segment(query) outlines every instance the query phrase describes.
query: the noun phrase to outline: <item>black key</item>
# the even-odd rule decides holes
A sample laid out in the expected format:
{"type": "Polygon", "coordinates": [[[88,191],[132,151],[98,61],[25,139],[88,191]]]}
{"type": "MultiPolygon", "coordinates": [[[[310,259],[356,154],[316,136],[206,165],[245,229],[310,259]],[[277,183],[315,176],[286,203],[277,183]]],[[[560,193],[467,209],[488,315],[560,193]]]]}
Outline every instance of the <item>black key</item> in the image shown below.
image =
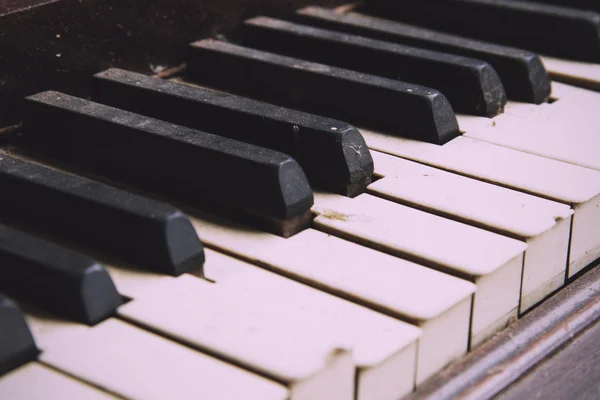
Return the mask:
{"type": "Polygon", "coordinates": [[[550,96],[551,90],[550,78],[538,54],[519,49],[471,39],[383,19],[358,13],[341,13],[319,7],[308,7],[297,11],[294,19],[306,24],[356,35],[443,52],[451,53],[483,60],[491,64],[497,72],[501,79],[509,99],[538,104],[542,103],[550,96]]]}
{"type": "Polygon", "coordinates": [[[592,11],[596,12],[600,12],[600,2],[597,0],[518,0],[523,1],[538,3],[551,4],[565,7],[576,8],[582,10],[592,11]]]}
{"type": "Polygon", "coordinates": [[[151,270],[173,275],[202,268],[204,260],[203,248],[188,218],[180,211],[168,205],[109,186],[76,176],[54,170],[16,158],[0,155],[0,186],[3,194],[0,198],[0,217],[90,250],[151,270]]]}
{"type": "Polygon", "coordinates": [[[501,112],[506,102],[506,94],[496,71],[486,62],[469,58],[376,40],[334,31],[315,28],[286,21],[265,17],[256,17],[245,22],[240,37],[244,45],[262,50],[354,70],[366,73],[409,82],[437,89],[447,97],[455,111],[482,116],[494,116],[501,112]]]}
{"type": "Polygon", "coordinates": [[[207,85],[260,98],[302,110],[345,120],[352,123],[386,131],[392,134],[408,136],[432,143],[443,144],[459,135],[458,123],[448,100],[440,93],[433,89],[339,68],[265,52],[210,39],[192,43],[188,60],[188,75],[194,80],[207,85]]]}
{"type": "Polygon", "coordinates": [[[193,207],[206,207],[232,215],[238,212],[253,218],[281,234],[290,234],[310,222],[310,208],[313,203],[312,191],[300,166],[290,157],[282,153],[203,132],[100,104],[55,92],[45,92],[26,98],[24,104],[23,134],[21,143],[37,151],[105,177],[179,201],[193,207]]]}
{"type": "Polygon", "coordinates": [[[80,253],[63,247],[15,228],[0,224],[0,290],[22,303],[79,322],[92,325],[114,314],[122,300],[106,270],[94,260],[80,253]]]}
{"type": "Polygon", "coordinates": [[[39,352],[36,345],[23,314],[14,302],[0,293],[0,376],[36,359],[39,352]]]}
{"type": "Polygon", "coordinates": [[[390,19],[394,19],[479,39],[522,48],[548,55],[587,61],[600,61],[600,14],[564,7],[550,6],[545,4],[498,0],[368,0],[366,6],[362,11],[390,19]]]}
{"type": "Polygon", "coordinates": [[[361,193],[370,182],[373,169],[373,160],[362,136],[357,129],[346,123],[273,105],[242,97],[197,87],[193,87],[118,69],[111,69],[95,75],[93,90],[93,100],[130,111],[279,151],[290,155],[299,162],[313,184],[325,189],[352,196],[361,193]]]}

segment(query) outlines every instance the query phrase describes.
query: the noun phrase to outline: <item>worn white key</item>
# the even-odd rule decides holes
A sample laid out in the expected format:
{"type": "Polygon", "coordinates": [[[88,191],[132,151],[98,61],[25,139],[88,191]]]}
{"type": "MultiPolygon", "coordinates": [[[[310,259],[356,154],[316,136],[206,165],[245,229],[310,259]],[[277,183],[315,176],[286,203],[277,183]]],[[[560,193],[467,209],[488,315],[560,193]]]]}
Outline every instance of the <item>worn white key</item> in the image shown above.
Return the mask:
{"type": "Polygon", "coordinates": [[[317,228],[336,235],[400,257],[415,261],[454,275],[468,279],[477,285],[477,291],[474,297],[471,326],[471,345],[477,345],[507,323],[510,319],[518,315],[523,259],[523,253],[527,245],[520,241],[366,194],[361,195],[353,199],[338,195],[316,192],[313,212],[317,214],[314,223],[317,228]]]}
{"type": "Polygon", "coordinates": [[[465,136],[569,163],[594,169],[600,170],[600,159],[595,152],[600,144],[600,133],[599,120],[595,111],[600,105],[600,93],[574,87],[554,82],[553,95],[556,101],[539,105],[509,102],[506,107],[505,112],[491,119],[464,115],[457,116],[460,126],[465,136]]]}
{"type": "Polygon", "coordinates": [[[368,145],[373,149],[474,178],[521,191],[570,205],[574,210],[572,225],[568,272],[568,276],[571,277],[600,256],[600,230],[596,229],[600,221],[600,171],[593,170],[511,149],[465,137],[459,137],[442,146],[438,146],[403,138],[395,137],[363,129],[361,131],[368,145]]]}
{"type": "Polygon", "coordinates": [[[600,89],[600,64],[571,60],[561,59],[544,56],[542,59],[546,68],[553,79],[564,82],[596,90],[600,89]]]}
{"type": "Polygon", "coordinates": [[[386,313],[391,316],[414,323],[423,330],[419,345],[416,380],[418,384],[450,362],[464,354],[467,350],[472,296],[476,286],[471,283],[365,247],[310,229],[285,239],[250,228],[243,227],[207,216],[192,218],[192,222],[203,241],[208,246],[230,254],[310,285],[386,313]]]}
{"type": "Polygon", "coordinates": [[[422,332],[419,328],[376,312],[255,266],[211,250],[206,248],[208,262],[205,266],[205,274],[219,284],[226,285],[236,291],[244,291],[261,296],[270,301],[275,298],[284,301],[287,314],[299,309],[317,320],[333,337],[343,341],[345,348],[350,348],[357,366],[357,399],[398,399],[413,389],[416,366],[416,343],[422,332]]]}
{"type": "Polygon", "coordinates": [[[328,336],[327,330],[313,325],[310,316],[283,312],[282,302],[249,296],[187,274],[176,278],[153,276],[146,273],[109,267],[109,271],[120,293],[135,299],[118,309],[119,316],[204,352],[211,354],[288,386],[290,399],[323,399],[336,398],[349,400],[354,398],[354,376],[355,366],[350,352],[343,348],[344,342],[328,336]],[[147,281],[137,290],[138,281],[147,281]]]}
{"type": "Polygon", "coordinates": [[[0,399],[13,400],[54,400],[58,399],[69,400],[117,400],[117,397],[57,371],[37,362],[31,362],[15,370],[4,376],[0,377],[0,399]]]}
{"type": "Polygon", "coordinates": [[[383,178],[369,185],[369,192],[388,199],[512,237],[526,242],[528,246],[525,255],[521,293],[520,313],[523,313],[564,284],[570,235],[571,217],[573,210],[567,205],[487,183],[375,151],[371,151],[375,166],[375,174],[383,178]]]}
{"type": "Polygon", "coordinates": [[[233,399],[247,398],[287,400],[289,392],[284,386],[176,343],[113,318],[104,321],[92,327],[50,317],[28,313],[26,315],[40,351],[39,361],[76,378],[102,388],[123,398],[144,400],[185,399],[233,399]]]}
{"type": "MultiPolygon", "coordinates": [[[[162,277],[144,272],[110,268],[111,274],[120,292],[134,299],[119,309],[119,315],[199,349],[214,353],[286,382],[300,382],[317,376],[329,354],[341,348],[350,350],[357,365],[358,399],[397,399],[413,390],[416,361],[416,345],[421,331],[413,326],[241,261],[207,249],[204,272],[214,283],[188,275],[177,278],[162,277]]],[[[339,395],[328,393],[329,398],[339,398],[339,395]]],[[[354,383],[354,374],[350,374],[350,383],[354,383]]]]}

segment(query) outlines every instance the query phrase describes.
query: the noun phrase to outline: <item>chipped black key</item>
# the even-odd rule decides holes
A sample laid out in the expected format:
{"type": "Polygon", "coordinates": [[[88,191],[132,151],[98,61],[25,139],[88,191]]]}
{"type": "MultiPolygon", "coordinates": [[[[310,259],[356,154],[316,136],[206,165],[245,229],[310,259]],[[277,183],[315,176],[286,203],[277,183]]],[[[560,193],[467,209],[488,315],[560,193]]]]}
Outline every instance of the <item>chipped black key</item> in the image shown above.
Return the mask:
{"type": "Polygon", "coordinates": [[[456,112],[485,116],[494,116],[502,112],[506,101],[506,94],[497,73],[488,63],[479,60],[366,38],[330,30],[321,29],[267,17],[256,17],[245,22],[240,37],[243,44],[250,47],[285,55],[371,74],[413,83],[437,89],[447,97],[456,112]]]}
{"type": "Polygon", "coordinates": [[[178,201],[192,207],[207,207],[230,216],[243,217],[282,235],[290,235],[306,226],[310,221],[310,208],[313,203],[312,191],[304,173],[296,161],[282,153],[155,119],[115,108],[55,92],[43,92],[25,99],[24,106],[22,144],[34,150],[102,176],[178,201]]]}
{"type": "Polygon", "coordinates": [[[0,224],[0,290],[21,303],[79,322],[92,325],[114,314],[122,300],[106,270],[94,260],[78,252],[66,248],[13,227],[0,224]]]}
{"type": "Polygon", "coordinates": [[[0,199],[0,219],[9,220],[82,247],[147,269],[172,275],[178,275],[184,272],[201,269],[204,261],[203,248],[188,218],[180,211],[168,205],[81,177],[50,169],[37,164],[0,154],[0,185],[2,192],[0,199]]]}
{"type": "Polygon", "coordinates": [[[537,54],[524,50],[466,38],[419,27],[352,12],[342,13],[319,7],[307,7],[297,11],[294,19],[308,25],[324,28],[366,37],[438,51],[456,54],[483,60],[492,65],[500,77],[509,99],[519,101],[539,104],[545,101],[550,96],[551,90],[550,78],[540,58],[537,54]]]}
{"type": "Polygon", "coordinates": [[[25,364],[36,359],[39,352],[36,345],[23,314],[13,301],[0,293],[0,376],[25,364]]]}
{"type": "Polygon", "coordinates": [[[111,69],[95,75],[92,100],[130,111],[279,151],[290,155],[299,162],[313,184],[325,189],[351,196],[361,193],[370,182],[373,169],[373,161],[361,133],[351,125],[340,121],[277,106],[242,97],[198,87],[193,87],[118,69],[111,69]]]}
{"type": "Polygon", "coordinates": [[[215,40],[208,39],[192,43],[188,60],[188,76],[206,85],[244,94],[302,110],[345,120],[351,123],[384,130],[392,134],[408,136],[432,143],[443,144],[459,135],[458,125],[455,114],[446,97],[436,90],[394,80],[266,52],[215,40]]]}
{"type": "Polygon", "coordinates": [[[365,7],[362,11],[390,19],[394,19],[479,39],[522,48],[548,55],[587,61],[600,61],[600,14],[565,7],[551,6],[546,4],[496,0],[368,0],[365,7]]]}

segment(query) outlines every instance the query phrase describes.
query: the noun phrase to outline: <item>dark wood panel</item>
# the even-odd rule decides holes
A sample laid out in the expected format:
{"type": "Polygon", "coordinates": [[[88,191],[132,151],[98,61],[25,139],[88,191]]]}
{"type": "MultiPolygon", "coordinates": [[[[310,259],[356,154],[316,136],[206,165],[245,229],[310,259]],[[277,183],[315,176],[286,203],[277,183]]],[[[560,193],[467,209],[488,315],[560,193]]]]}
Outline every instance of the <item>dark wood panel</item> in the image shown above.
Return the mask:
{"type": "Polygon", "coordinates": [[[310,4],[332,5],[342,3],[347,0],[112,0],[60,0],[48,1],[36,0],[16,1],[4,0],[0,5],[0,118],[0,128],[20,122],[20,100],[23,96],[47,89],[60,90],[74,95],[87,96],[91,74],[110,67],[126,68],[145,73],[157,72],[162,68],[175,66],[184,61],[188,43],[194,40],[227,32],[236,26],[245,18],[261,13],[275,13],[310,4]]]}
{"type": "Polygon", "coordinates": [[[494,399],[499,400],[583,400],[600,399],[600,321],[596,323],[571,341],[555,354],[537,366],[509,388],[494,399]]]}
{"type": "Polygon", "coordinates": [[[37,6],[56,1],[59,0],[0,0],[0,16],[2,15],[37,6]]]}

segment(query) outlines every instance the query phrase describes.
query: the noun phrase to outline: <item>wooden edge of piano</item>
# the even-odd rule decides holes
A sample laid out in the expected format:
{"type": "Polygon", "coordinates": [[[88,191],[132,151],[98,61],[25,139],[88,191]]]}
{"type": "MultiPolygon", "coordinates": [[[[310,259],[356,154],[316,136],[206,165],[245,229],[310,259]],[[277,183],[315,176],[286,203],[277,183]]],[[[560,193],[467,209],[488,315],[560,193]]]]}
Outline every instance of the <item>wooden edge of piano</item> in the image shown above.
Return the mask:
{"type": "Polygon", "coordinates": [[[521,319],[515,322],[460,360],[452,364],[417,389],[415,393],[406,398],[411,400],[435,398],[492,398],[507,388],[539,363],[566,345],[575,337],[594,324],[600,316],[600,298],[597,294],[600,289],[600,272],[597,261],[572,279],[569,284],[539,305],[521,319]]]}

